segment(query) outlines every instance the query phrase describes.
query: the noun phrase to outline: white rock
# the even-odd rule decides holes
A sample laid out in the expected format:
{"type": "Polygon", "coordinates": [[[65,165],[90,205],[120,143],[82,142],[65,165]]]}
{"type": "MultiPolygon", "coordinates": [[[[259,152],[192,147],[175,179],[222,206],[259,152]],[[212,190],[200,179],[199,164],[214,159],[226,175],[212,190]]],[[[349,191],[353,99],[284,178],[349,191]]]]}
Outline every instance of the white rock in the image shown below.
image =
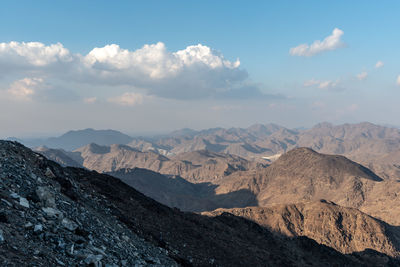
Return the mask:
{"type": "Polygon", "coordinates": [[[23,226],[26,228],[30,228],[34,225],[30,222],[27,223],[23,226]]]}
{"type": "Polygon", "coordinates": [[[64,218],[61,222],[62,225],[67,229],[71,231],[75,231],[73,230],[77,229],[78,225],[74,222],[68,219],[69,218],[64,218]]]}
{"type": "Polygon", "coordinates": [[[11,197],[15,199],[21,198],[20,197],[16,192],[15,194],[14,192],[10,194],[11,197]]]}
{"type": "Polygon", "coordinates": [[[62,217],[62,212],[56,209],[49,207],[45,207],[47,208],[42,208],[43,212],[45,212],[45,214],[49,217],[62,217]]]}
{"type": "Polygon", "coordinates": [[[43,228],[42,224],[37,224],[36,226],[35,224],[34,231],[35,232],[40,232],[44,229],[43,228]]]}
{"type": "Polygon", "coordinates": [[[19,202],[20,205],[24,207],[29,208],[29,202],[26,198],[22,197],[20,197],[19,202]]]}

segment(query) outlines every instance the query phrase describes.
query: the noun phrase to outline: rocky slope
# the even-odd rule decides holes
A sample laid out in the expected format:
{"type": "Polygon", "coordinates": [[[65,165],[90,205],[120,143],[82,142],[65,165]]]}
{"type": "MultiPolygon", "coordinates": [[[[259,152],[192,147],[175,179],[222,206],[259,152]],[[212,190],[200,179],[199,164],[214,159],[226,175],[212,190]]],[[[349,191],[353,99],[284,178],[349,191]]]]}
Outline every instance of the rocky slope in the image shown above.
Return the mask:
{"type": "Polygon", "coordinates": [[[226,212],[249,219],[273,231],[281,233],[287,236],[306,236],[320,243],[333,248],[343,253],[361,252],[367,249],[371,249],[396,257],[400,256],[400,228],[391,226],[364,213],[356,209],[341,207],[331,202],[323,201],[316,202],[306,202],[294,204],[286,204],[271,205],[264,207],[250,207],[239,209],[219,209],[212,212],[202,213],[211,216],[216,216],[226,212]]]}
{"type": "Polygon", "coordinates": [[[173,266],[177,265],[192,266],[241,266],[245,265],[264,266],[350,266],[358,265],[373,266],[379,265],[388,266],[399,263],[394,259],[378,252],[368,251],[358,254],[344,255],[304,237],[300,238],[289,238],[275,234],[251,221],[227,214],[212,218],[168,208],[136,191],[119,180],[110,176],[77,168],[64,168],[57,164],[48,160],[17,143],[0,141],[0,199],[0,260],[4,266],[22,266],[91,265],[98,266],[107,264],[111,266],[155,265],[173,266]]]}

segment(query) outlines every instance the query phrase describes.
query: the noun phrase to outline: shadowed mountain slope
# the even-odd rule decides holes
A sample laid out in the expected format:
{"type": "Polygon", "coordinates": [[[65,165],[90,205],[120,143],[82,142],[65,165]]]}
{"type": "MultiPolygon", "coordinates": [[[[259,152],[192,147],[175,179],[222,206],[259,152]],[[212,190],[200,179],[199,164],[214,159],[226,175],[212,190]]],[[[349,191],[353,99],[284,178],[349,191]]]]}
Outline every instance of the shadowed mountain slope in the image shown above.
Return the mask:
{"type": "Polygon", "coordinates": [[[121,169],[117,171],[108,173],[111,175],[120,179],[124,182],[146,195],[170,207],[176,207],[185,211],[192,211],[196,212],[203,211],[210,211],[219,208],[223,208],[244,207],[257,205],[257,201],[255,195],[251,192],[247,190],[240,190],[224,194],[215,194],[216,185],[209,183],[192,183],[178,176],[167,176],[145,169],[135,168],[133,169],[121,169]]]}
{"type": "Polygon", "coordinates": [[[331,202],[323,201],[308,202],[293,204],[286,204],[271,205],[264,207],[249,207],[241,209],[219,209],[212,212],[202,213],[212,216],[220,215],[226,212],[249,219],[275,232],[278,232],[287,236],[306,236],[320,243],[333,248],[343,253],[359,252],[368,249],[372,249],[396,257],[400,256],[400,228],[391,226],[364,213],[356,209],[341,207],[331,202]]]}

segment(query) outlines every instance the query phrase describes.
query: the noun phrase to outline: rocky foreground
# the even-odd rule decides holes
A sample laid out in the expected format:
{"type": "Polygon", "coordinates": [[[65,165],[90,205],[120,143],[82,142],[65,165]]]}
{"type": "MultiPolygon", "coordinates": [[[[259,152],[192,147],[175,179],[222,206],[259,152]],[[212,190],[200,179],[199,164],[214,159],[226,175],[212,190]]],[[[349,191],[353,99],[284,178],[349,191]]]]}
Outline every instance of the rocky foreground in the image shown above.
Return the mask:
{"type": "Polygon", "coordinates": [[[77,168],[64,168],[23,146],[14,142],[0,141],[0,261],[2,266],[72,266],[76,265],[107,266],[180,266],[241,266],[245,265],[264,266],[395,266],[400,264],[396,259],[379,252],[368,250],[357,253],[343,254],[305,237],[288,237],[272,231],[246,219],[225,212],[212,218],[169,208],[147,197],[113,177],[77,168]]]}

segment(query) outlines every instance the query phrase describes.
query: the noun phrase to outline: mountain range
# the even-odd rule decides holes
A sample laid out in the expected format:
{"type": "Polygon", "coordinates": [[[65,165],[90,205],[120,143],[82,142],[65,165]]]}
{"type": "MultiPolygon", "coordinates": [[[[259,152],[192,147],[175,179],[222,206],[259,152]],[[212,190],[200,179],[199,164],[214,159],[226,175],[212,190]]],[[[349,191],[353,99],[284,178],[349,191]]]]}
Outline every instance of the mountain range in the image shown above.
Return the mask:
{"type": "Polygon", "coordinates": [[[361,261],[368,257],[375,262],[380,257],[379,265],[385,265],[400,257],[400,210],[396,208],[400,205],[399,153],[400,149],[400,133],[398,129],[368,123],[335,125],[321,123],[310,129],[288,129],[274,124],[264,125],[259,124],[246,128],[216,128],[199,131],[184,129],[167,135],[148,138],[132,138],[126,143],[109,144],[90,142],[72,150],[42,146],[35,148],[37,152],[64,166],[83,168],[78,172],[91,171],[92,177],[116,177],[126,186],[137,190],[146,196],[171,208],[201,214],[211,218],[243,218],[267,231],[275,238],[288,240],[306,237],[343,254],[357,256],[361,261]]]}
{"type": "MultiPolygon", "coordinates": [[[[394,266],[400,263],[395,257],[389,255],[393,240],[377,234],[380,241],[376,247],[388,254],[380,252],[367,245],[365,250],[346,254],[302,236],[289,237],[242,217],[226,212],[212,217],[191,213],[186,213],[163,205],[145,196],[115,177],[74,167],[64,168],[23,146],[13,142],[0,141],[0,162],[1,166],[0,195],[0,260],[5,265],[29,266],[88,265],[97,266],[110,265],[195,266],[241,266],[249,264],[256,266],[313,266],[317,265],[330,266],[394,266]],[[381,243],[387,242],[387,250],[382,249],[381,243]]],[[[364,229],[377,226],[372,221],[365,221],[364,229]]]]}
{"type": "Polygon", "coordinates": [[[388,127],[365,122],[356,124],[333,125],[328,123],[320,123],[309,129],[290,129],[274,124],[258,124],[245,128],[215,128],[198,131],[187,129],[176,131],[166,135],[150,137],[132,137],[116,131],[108,130],[97,130],[89,129],[69,132],[59,137],[37,140],[16,140],[30,147],[45,146],[49,148],[60,148],[68,151],[72,151],[92,143],[102,146],[109,146],[113,144],[120,144],[129,146],[143,152],[152,152],[169,157],[177,156],[182,153],[203,150],[219,153],[235,155],[248,160],[267,163],[279,157],[283,153],[297,147],[308,147],[320,153],[343,155],[368,167],[382,177],[397,179],[400,173],[400,159],[395,155],[400,153],[400,129],[388,127]]]}

